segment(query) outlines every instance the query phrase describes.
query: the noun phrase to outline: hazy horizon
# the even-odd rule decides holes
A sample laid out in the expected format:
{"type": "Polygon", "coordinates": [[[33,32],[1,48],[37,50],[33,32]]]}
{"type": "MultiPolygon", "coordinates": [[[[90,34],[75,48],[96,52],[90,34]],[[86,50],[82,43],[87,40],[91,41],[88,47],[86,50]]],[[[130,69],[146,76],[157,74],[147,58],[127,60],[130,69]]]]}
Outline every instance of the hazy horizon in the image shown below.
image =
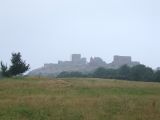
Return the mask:
{"type": "Polygon", "coordinates": [[[3,1],[0,1],[0,60],[7,62],[8,66],[12,52],[21,52],[23,59],[31,65],[31,70],[42,66],[45,63],[57,63],[58,60],[70,60],[70,55],[77,52],[88,59],[92,56],[100,57],[108,63],[112,62],[114,55],[131,56],[133,61],[139,61],[143,64],[155,68],[160,66],[160,57],[158,54],[160,42],[160,33],[159,35],[160,27],[160,0],[114,0],[110,1],[100,0],[83,0],[79,1],[69,0],[62,0],[58,1],[52,0],[29,0],[25,1],[19,0],[7,0],[3,1]]]}

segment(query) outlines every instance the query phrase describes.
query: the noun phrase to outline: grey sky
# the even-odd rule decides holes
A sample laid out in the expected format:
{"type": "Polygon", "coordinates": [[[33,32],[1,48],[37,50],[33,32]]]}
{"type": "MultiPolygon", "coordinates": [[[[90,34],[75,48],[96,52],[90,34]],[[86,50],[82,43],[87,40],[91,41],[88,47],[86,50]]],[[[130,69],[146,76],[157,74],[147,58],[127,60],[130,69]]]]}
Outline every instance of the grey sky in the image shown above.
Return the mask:
{"type": "Polygon", "coordinates": [[[42,66],[45,63],[57,62],[59,60],[68,60],[71,53],[80,53],[88,58],[91,56],[98,56],[102,58],[107,62],[111,62],[113,55],[130,55],[135,60],[137,60],[146,65],[154,68],[160,66],[160,57],[159,53],[160,37],[160,0],[1,0],[0,3],[0,60],[9,61],[12,52],[21,52],[24,59],[31,64],[32,69],[42,66]]]}

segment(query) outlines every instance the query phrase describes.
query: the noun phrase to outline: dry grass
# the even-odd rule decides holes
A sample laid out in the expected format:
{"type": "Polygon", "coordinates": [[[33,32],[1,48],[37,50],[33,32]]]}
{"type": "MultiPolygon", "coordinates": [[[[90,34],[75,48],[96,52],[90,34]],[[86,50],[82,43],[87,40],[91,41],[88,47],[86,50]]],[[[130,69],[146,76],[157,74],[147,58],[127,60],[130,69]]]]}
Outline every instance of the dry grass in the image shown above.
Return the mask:
{"type": "Polygon", "coordinates": [[[88,78],[88,79],[79,78],[65,79],[29,78],[25,78],[21,79],[5,79],[0,81],[0,120],[160,120],[160,83],[155,83],[133,82],[125,81],[109,80],[88,78]]]}

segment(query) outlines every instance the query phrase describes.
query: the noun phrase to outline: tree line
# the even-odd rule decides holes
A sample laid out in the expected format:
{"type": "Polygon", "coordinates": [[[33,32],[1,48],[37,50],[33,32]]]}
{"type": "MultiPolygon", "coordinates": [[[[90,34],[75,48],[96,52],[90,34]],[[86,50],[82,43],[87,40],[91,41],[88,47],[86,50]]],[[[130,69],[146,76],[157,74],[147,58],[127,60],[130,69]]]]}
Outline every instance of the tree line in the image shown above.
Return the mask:
{"type": "MultiPolygon", "coordinates": [[[[62,72],[57,76],[58,78],[73,77],[86,77],[101,78],[112,79],[129,80],[139,81],[154,82],[160,82],[160,70],[155,71],[151,68],[141,64],[136,66],[130,67],[126,65],[121,66],[119,69],[108,69],[101,67],[96,69],[94,72],[90,73],[72,72],[62,72]]],[[[22,57],[20,52],[16,53],[12,53],[11,61],[11,65],[9,67],[2,62],[0,64],[1,69],[0,72],[0,77],[10,77],[14,76],[21,75],[25,72],[30,69],[30,65],[25,62],[27,61],[22,60],[22,57]]]]}
{"type": "Polygon", "coordinates": [[[137,66],[130,67],[126,65],[122,66],[118,69],[108,69],[101,67],[96,69],[94,72],[86,74],[79,72],[64,72],[60,73],[57,77],[86,77],[101,78],[112,79],[127,80],[138,81],[155,82],[160,82],[160,70],[155,71],[151,68],[149,67],[145,67],[147,66],[141,64],[139,65],[135,65],[137,66]]]}

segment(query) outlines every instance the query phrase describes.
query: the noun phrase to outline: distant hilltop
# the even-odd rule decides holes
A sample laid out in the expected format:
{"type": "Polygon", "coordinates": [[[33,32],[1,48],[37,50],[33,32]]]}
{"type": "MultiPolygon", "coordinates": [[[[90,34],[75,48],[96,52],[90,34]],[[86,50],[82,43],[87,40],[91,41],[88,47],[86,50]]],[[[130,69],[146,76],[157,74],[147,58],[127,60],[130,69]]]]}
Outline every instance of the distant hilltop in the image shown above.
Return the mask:
{"type": "Polygon", "coordinates": [[[64,71],[71,72],[76,71],[84,73],[88,73],[91,72],[100,67],[102,67],[110,69],[117,69],[122,66],[125,65],[127,65],[131,67],[135,66],[140,64],[140,62],[134,61],[133,62],[131,56],[121,56],[115,55],[113,59],[113,62],[109,63],[108,64],[99,57],[91,57],[89,62],[86,61],[88,60],[84,57],[81,57],[81,54],[72,54],[71,56],[71,60],[69,61],[58,61],[58,63],[57,64],[51,63],[44,64],[44,66],[40,68],[36,69],[32,71],[27,75],[32,76],[56,76],[62,72],[64,71]]]}

